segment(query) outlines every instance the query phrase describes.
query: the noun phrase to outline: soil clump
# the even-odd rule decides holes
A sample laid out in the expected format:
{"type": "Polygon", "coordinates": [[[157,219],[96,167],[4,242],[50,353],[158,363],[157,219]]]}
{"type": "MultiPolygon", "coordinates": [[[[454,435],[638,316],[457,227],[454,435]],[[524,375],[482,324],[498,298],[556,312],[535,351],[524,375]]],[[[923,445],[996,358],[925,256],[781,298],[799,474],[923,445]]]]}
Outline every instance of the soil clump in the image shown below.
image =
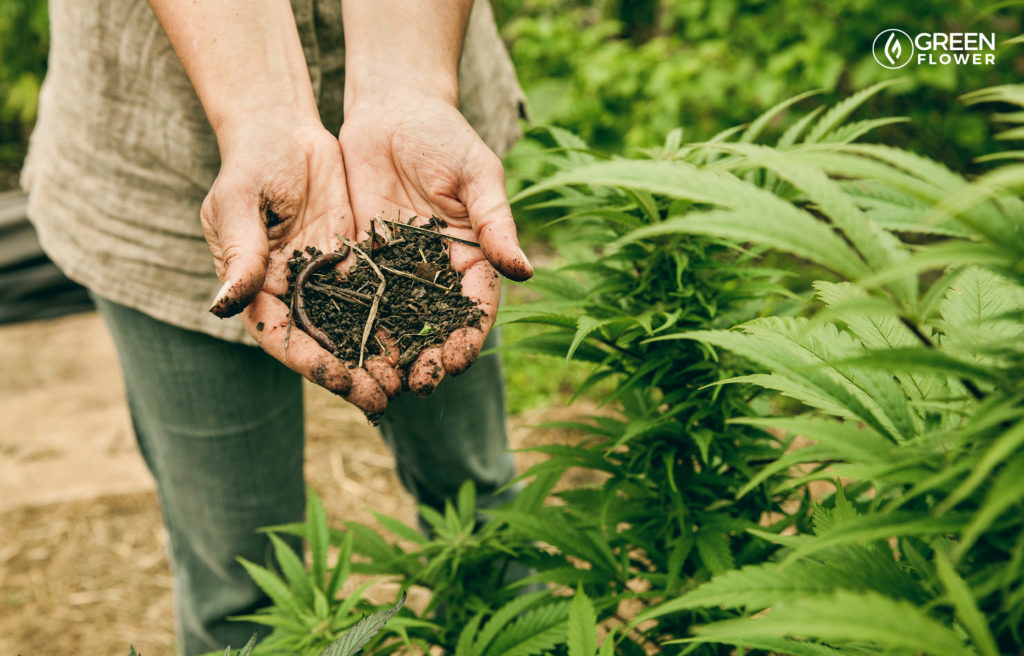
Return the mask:
{"type": "Polygon", "coordinates": [[[303,329],[334,355],[354,367],[396,345],[400,354],[398,364],[406,375],[423,349],[442,344],[451,333],[464,326],[477,327],[484,313],[468,298],[462,295],[462,274],[452,269],[448,252],[448,242],[453,239],[439,232],[447,224],[434,216],[424,227],[374,219],[370,237],[357,244],[349,244],[329,255],[309,245],[304,251],[295,250],[289,262],[289,290],[281,299],[290,307],[299,328],[303,329]],[[348,247],[356,253],[352,265],[345,273],[333,266],[348,254],[348,247]]]}

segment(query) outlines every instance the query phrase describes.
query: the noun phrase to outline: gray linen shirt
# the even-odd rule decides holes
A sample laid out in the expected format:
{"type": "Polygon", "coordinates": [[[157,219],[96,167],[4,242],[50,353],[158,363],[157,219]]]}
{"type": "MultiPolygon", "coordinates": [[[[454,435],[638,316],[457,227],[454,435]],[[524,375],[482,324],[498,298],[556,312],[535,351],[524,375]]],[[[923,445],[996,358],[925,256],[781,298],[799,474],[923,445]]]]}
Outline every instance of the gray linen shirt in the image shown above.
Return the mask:
{"type": "MultiPolygon", "coordinates": [[[[146,0],[50,0],[51,45],[47,76],[41,91],[38,122],[32,135],[21,186],[30,194],[28,212],[46,252],[68,276],[102,296],[172,324],[232,341],[252,342],[238,317],[221,321],[206,311],[219,285],[199,221],[199,206],[220,169],[216,139],[182,66],[146,0]]],[[[524,99],[507,52],[500,40],[488,0],[474,2],[460,66],[460,101],[463,114],[491,148],[501,157],[520,135],[519,122],[524,99]]],[[[323,124],[336,134],[343,120],[344,52],[340,0],[291,0],[323,124]]]]}

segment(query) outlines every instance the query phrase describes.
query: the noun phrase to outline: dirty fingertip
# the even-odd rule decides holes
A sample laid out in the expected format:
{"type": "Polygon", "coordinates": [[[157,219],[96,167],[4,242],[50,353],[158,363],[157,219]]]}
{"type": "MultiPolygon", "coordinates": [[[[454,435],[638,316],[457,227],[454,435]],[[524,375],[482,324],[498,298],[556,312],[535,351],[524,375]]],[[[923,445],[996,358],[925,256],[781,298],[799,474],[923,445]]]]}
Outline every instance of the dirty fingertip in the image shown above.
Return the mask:
{"type": "Polygon", "coordinates": [[[385,357],[380,357],[369,360],[365,363],[365,368],[381,387],[388,399],[392,399],[396,397],[401,390],[402,382],[390,361],[385,357]]]}
{"type": "Polygon", "coordinates": [[[335,362],[320,362],[314,365],[310,373],[310,379],[315,383],[337,394],[347,394],[351,388],[352,382],[351,377],[347,369],[339,363],[335,362]]]}
{"type": "Polygon", "coordinates": [[[261,276],[252,275],[237,279],[229,278],[218,291],[209,309],[212,314],[221,318],[226,318],[236,315],[248,306],[261,289],[264,281],[261,276]]]}
{"type": "Polygon", "coordinates": [[[515,255],[504,262],[501,271],[506,277],[514,281],[520,282],[525,281],[533,277],[534,273],[534,269],[528,258],[521,248],[516,247],[516,251],[515,255]]]}
{"type": "Polygon", "coordinates": [[[484,339],[483,332],[475,328],[466,327],[454,331],[446,341],[442,348],[442,360],[444,368],[450,375],[457,375],[463,373],[478,358],[484,339]]]}
{"type": "Polygon", "coordinates": [[[430,396],[445,376],[445,369],[442,363],[442,348],[432,347],[423,351],[415,362],[409,376],[409,388],[416,394],[420,396],[430,396]]]}
{"type": "Polygon", "coordinates": [[[388,400],[384,390],[372,376],[364,369],[355,368],[349,370],[352,382],[349,392],[344,396],[348,401],[362,410],[369,415],[374,415],[384,412],[388,400]]]}

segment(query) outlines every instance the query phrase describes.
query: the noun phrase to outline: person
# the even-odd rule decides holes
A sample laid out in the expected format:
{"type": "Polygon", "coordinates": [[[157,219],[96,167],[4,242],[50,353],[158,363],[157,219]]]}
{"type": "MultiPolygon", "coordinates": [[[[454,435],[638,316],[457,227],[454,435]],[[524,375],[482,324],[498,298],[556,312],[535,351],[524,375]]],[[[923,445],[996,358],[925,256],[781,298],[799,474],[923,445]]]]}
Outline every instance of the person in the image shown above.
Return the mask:
{"type": "Polygon", "coordinates": [[[267,603],[235,559],[265,560],[267,544],[257,527],[300,519],[303,510],[301,374],[370,413],[384,412],[382,433],[395,454],[401,480],[419,501],[440,507],[466,478],[476,482],[483,504],[496,503],[515,470],[506,446],[503,393],[498,362],[488,355],[472,366],[498,310],[497,272],[517,281],[531,277],[532,269],[518,244],[499,158],[517,137],[523,97],[486,1],[300,0],[189,2],[182,0],[105,0],[96,3],[50,0],[51,53],[22,183],[29,196],[28,212],[50,257],[73,279],[88,287],[116,342],[137,443],[155,479],[168,534],[174,578],[179,646],[187,656],[245,642],[255,627],[225,620],[267,603]],[[398,393],[401,382],[390,358],[357,367],[339,361],[290,323],[288,308],[276,296],[286,290],[286,259],[309,244],[328,252],[366,232],[375,215],[393,218],[441,216],[451,234],[480,243],[480,249],[452,243],[452,264],[464,274],[463,291],[487,313],[479,328],[461,328],[443,346],[420,354],[406,383],[415,393],[431,392],[427,367],[462,376],[443,381],[432,398],[398,393]]]}

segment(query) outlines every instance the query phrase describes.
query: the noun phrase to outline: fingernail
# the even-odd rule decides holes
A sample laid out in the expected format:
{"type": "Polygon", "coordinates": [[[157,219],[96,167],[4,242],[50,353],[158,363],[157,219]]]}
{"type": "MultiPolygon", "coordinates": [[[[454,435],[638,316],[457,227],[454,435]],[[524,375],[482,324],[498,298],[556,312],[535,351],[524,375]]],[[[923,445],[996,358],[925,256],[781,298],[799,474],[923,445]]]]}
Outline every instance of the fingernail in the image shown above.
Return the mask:
{"type": "Polygon", "coordinates": [[[216,311],[219,306],[223,306],[226,302],[226,298],[231,289],[234,285],[234,281],[229,279],[229,280],[225,282],[216,294],[208,310],[210,312],[216,315],[221,314],[216,311]]]}
{"type": "Polygon", "coordinates": [[[528,258],[525,253],[521,248],[518,247],[519,257],[524,265],[525,265],[524,274],[526,274],[524,279],[527,279],[533,276],[534,272],[534,269],[528,258]]]}

